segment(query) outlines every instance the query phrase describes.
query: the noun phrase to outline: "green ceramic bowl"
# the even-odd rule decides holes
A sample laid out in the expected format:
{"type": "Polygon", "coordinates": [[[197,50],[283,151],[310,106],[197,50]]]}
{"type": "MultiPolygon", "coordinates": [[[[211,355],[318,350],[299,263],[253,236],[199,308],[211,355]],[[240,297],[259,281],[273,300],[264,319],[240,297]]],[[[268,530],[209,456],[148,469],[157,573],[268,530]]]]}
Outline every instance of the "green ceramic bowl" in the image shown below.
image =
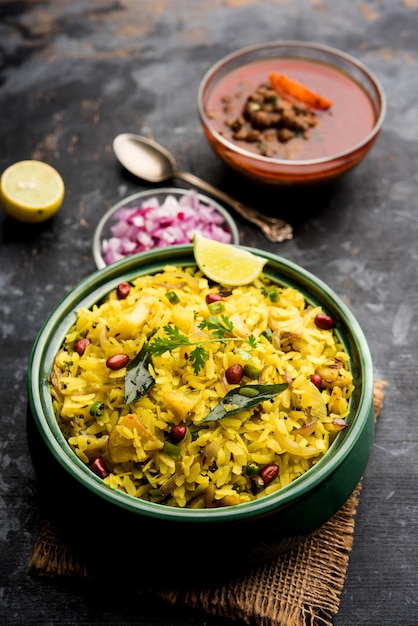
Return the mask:
{"type": "MultiPolygon", "coordinates": [[[[183,266],[194,265],[192,245],[183,245],[154,250],[117,262],[85,278],[56,306],[39,332],[30,357],[28,376],[28,432],[34,461],[40,477],[40,488],[49,511],[64,522],[70,538],[87,553],[105,562],[138,552],[139,558],[147,560],[147,577],[153,572],[161,575],[161,562],[183,559],[190,563],[195,578],[197,571],[205,573],[221,568],[225,573],[231,567],[257,562],[287,549],[318,528],[333,516],[347,500],[363,475],[369,456],[374,430],[373,405],[373,373],[370,352],[361,328],[347,307],[333,291],[320,280],[299,266],[267,252],[256,251],[268,260],[264,272],[278,283],[295,287],[303,292],[308,301],[322,306],[336,321],[339,335],[350,355],[355,384],[355,391],[350,402],[350,426],[339,433],[330,450],[312,469],[282,490],[247,504],[206,510],[181,509],[143,501],[107,487],[73,453],[61,433],[53,412],[48,379],[54,358],[74,320],[75,312],[81,307],[90,307],[123,281],[128,281],[140,275],[154,272],[171,263],[183,266]]],[[[171,567],[162,570],[172,572],[171,567]]]]}

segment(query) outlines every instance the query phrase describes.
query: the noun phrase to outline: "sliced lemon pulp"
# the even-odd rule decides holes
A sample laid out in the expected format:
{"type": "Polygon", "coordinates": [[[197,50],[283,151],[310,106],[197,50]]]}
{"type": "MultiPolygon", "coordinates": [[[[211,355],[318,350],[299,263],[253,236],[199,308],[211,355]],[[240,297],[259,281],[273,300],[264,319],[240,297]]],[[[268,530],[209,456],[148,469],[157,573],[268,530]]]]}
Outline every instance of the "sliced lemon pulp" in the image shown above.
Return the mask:
{"type": "Polygon", "coordinates": [[[260,275],[267,260],[248,251],[232,245],[214,241],[199,234],[195,233],[193,242],[195,261],[201,271],[211,280],[225,286],[238,286],[248,284],[254,281],[260,275]]]}
{"type": "Polygon", "coordinates": [[[16,163],[8,167],[3,173],[0,180],[0,200],[6,212],[16,219],[25,222],[41,222],[48,219],[54,215],[62,205],[65,191],[64,183],[59,173],[52,167],[44,162],[33,160],[25,160],[16,163]]]}

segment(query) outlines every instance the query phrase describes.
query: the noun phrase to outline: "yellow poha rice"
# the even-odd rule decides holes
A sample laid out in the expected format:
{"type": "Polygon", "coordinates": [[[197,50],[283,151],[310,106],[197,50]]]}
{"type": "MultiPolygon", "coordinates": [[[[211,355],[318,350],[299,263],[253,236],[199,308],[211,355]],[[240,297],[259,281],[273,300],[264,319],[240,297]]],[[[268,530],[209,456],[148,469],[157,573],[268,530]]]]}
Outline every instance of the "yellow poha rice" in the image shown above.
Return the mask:
{"type": "Polygon", "coordinates": [[[318,328],[314,319],[323,310],[306,302],[304,295],[292,288],[274,285],[263,275],[250,285],[233,288],[227,292],[218,285],[211,284],[197,268],[168,266],[158,274],[139,277],[131,282],[128,297],[120,298],[114,289],[102,303],[78,310],[76,320],[55,360],[51,378],[51,390],[55,414],[63,434],[76,455],[103,479],[104,484],[135,497],[176,507],[205,508],[245,503],[271,493],[287,485],[310,469],[326,453],[348,414],[353,385],[348,356],[333,330],[318,328]],[[125,402],[125,378],[128,368],[110,369],[108,358],[122,353],[132,361],[145,345],[149,346],[158,337],[164,338],[166,325],[174,327],[190,341],[204,348],[207,359],[198,373],[190,359],[191,347],[186,345],[152,356],[147,369],[155,384],[145,394],[129,404],[125,402]],[[230,390],[244,385],[289,383],[287,388],[272,399],[213,422],[201,422],[230,390]],[[221,319],[217,309],[233,323],[234,340],[218,340],[210,330],[198,328],[203,319],[221,319]],[[236,384],[229,384],[224,372],[234,364],[241,364],[252,377],[245,376],[236,384]],[[180,424],[187,426],[185,439],[173,443],[170,439],[172,426],[180,424]],[[207,305],[206,296],[215,293],[222,294],[221,306],[207,305]],[[90,340],[84,352],[74,349],[80,337],[90,340]],[[314,374],[321,382],[319,388],[310,380],[314,374]],[[276,468],[272,480],[267,480],[271,467],[276,468]],[[247,340],[250,335],[255,341],[251,346],[247,340]],[[95,415],[92,407],[101,406],[95,415]],[[177,298],[167,297],[174,292],[177,298]]]}

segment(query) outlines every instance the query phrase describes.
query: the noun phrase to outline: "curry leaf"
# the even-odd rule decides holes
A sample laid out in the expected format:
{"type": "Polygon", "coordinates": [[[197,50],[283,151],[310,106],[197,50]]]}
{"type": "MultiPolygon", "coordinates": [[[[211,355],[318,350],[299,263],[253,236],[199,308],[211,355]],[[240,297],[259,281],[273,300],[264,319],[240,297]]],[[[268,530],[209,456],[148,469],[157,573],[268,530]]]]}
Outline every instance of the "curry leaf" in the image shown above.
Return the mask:
{"type": "Polygon", "coordinates": [[[127,365],[126,372],[124,394],[126,404],[130,404],[146,394],[155,384],[155,380],[149,370],[149,366],[152,362],[147,343],[144,343],[142,348],[132,361],[127,365]]]}
{"type": "Polygon", "coordinates": [[[199,425],[206,422],[212,422],[217,421],[227,416],[235,415],[256,405],[264,401],[273,399],[288,387],[288,383],[282,383],[280,384],[256,385],[248,385],[233,389],[226,394],[220,402],[204,419],[199,422],[199,425]]]}

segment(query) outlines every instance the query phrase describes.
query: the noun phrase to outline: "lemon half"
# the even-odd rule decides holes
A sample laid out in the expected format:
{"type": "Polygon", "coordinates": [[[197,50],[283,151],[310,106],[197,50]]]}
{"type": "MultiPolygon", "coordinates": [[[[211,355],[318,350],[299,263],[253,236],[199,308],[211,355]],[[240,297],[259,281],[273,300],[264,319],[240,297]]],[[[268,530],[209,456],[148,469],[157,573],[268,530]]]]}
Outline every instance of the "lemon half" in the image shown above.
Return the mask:
{"type": "Polygon", "coordinates": [[[195,232],[193,241],[195,261],[201,271],[211,280],[225,286],[237,286],[249,284],[255,280],[260,275],[267,260],[241,248],[209,239],[195,232]]]}
{"type": "Polygon", "coordinates": [[[23,222],[42,222],[52,217],[62,205],[65,191],[64,183],[59,173],[51,166],[43,162],[35,160],[24,160],[9,166],[3,173],[0,180],[0,200],[6,212],[16,219],[23,222]]]}

